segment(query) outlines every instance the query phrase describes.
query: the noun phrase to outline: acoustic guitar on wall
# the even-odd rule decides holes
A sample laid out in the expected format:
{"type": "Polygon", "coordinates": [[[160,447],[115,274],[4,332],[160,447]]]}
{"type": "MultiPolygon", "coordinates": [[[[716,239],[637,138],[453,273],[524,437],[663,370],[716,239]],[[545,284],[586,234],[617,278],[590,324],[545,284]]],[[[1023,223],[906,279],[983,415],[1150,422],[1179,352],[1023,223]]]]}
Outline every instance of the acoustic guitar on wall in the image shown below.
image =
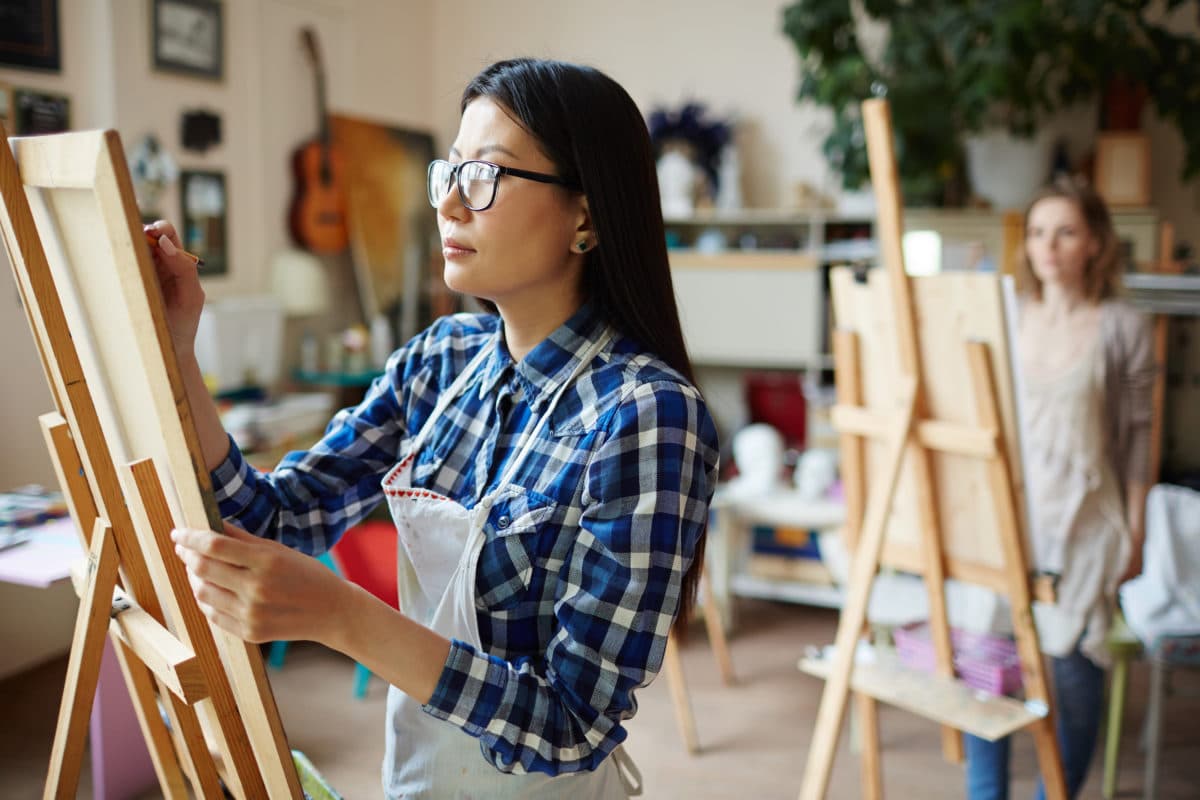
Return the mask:
{"type": "Polygon", "coordinates": [[[343,251],[349,245],[343,165],[340,155],[332,145],[326,105],[325,78],[315,32],[310,28],[303,28],[302,34],[303,43],[314,68],[318,111],[318,135],[298,148],[293,157],[295,192],[289,219],[291,232],[298,244],[316,253],[331,253],[343,251]]]}

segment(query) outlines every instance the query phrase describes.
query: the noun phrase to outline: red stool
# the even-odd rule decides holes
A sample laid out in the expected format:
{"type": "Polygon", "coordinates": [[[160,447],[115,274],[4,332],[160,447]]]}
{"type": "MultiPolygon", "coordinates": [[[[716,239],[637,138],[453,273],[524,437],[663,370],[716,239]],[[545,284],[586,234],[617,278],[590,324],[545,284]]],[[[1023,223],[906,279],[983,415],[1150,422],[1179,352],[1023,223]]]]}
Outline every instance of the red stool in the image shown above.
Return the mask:
{"type": "MultiPolygon", "coordinates": [[[[330,551],[343,577],[367,590],[373,595],[394,608],[398,608],[397,565],[398,542],[395,524],[389,521],[372,521],[364,522],[347,530],[330,551]]],[[[365,697],[371,673],[364,665],[356,664],[355,697],[365,697]]]]}

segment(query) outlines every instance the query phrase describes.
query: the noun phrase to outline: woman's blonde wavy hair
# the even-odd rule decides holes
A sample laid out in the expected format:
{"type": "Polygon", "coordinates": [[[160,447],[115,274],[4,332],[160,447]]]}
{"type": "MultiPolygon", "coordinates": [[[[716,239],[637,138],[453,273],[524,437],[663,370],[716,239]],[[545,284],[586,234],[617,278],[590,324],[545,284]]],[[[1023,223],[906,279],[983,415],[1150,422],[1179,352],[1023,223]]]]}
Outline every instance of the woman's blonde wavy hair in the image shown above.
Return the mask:
{"type": "MultiPolygon", "coordinates": [[[[1039,191],[1027,208],[1024,217],[1024,232],[1028,236],[1029,217],[1034,207],[1044,199],[1059,198],[1072,202],[1082,214],[1090,234],[1099,246],[1097,254],[1087,261],[1083,278],[1083,292],[1088,301],[1096,303],[1116,295],[1119,289],[1120,260],[1120,244],[1107,206],[1091,186],[1081,178],[1064,178],[1057,180],[1039,191]]],[[[1042,283],[1032,268],[1026,248],[1022,246],[1020,262],[1023,286],[1040,300],[1042,295],[1042,283]]]]}

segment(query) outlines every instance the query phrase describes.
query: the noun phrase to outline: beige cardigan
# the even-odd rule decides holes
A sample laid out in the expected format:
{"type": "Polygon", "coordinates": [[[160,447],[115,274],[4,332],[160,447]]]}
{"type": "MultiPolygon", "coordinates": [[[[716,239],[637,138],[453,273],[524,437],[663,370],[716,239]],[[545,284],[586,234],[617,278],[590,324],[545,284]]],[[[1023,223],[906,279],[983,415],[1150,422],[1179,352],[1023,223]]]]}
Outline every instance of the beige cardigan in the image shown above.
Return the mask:
{"type": "Polygon", "coordinates": [[[1124,492],[1123,502],[1132,483],[1147,484],[1150,473],[1149,455],[1152,414],[1152,390],[1157,368],[1154,359],[1151,319],[1121,300],[1108,300],[1103,303],[1100,325],[1106,365],[1106,417],[1108,421],[1108,454],[1115,473],[1124,492]]]}

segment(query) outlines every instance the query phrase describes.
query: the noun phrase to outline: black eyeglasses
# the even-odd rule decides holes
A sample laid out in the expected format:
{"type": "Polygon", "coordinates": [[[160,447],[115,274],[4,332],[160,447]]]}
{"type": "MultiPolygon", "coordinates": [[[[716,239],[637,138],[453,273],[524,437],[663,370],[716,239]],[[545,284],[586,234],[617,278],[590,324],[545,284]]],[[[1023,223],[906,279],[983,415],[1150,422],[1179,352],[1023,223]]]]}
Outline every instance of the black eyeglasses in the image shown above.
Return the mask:
{"type": "Polygon", "coordinates": [[[457,185],[458,194],[464,206],[471,211],[484,211],[491,207],[495,200],[499,175],[506,175],[549,184],[561,185],[575,191],[581,190],[577,184],[557,176],[502,166],[487,161],[471,160],[454,164],[438,158],[430,163],[427,174],[427,191],[430,204],[436,208],[445,200],[453,185],[457,185]]]}

